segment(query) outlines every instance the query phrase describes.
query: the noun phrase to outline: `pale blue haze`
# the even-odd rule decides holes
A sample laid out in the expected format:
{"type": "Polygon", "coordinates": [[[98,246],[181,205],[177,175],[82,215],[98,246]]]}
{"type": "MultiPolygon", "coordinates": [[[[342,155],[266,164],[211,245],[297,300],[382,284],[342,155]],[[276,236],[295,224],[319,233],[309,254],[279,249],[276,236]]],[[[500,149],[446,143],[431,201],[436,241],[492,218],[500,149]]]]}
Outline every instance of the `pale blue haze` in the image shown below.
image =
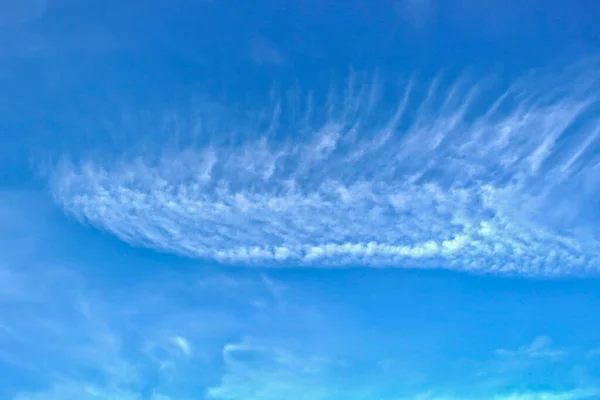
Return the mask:
{"type": "Polygon", "coordinates": [[[355,0],[182,0],[170,1],[4,0],[0,2],[0,400],[557,400],[600,399],[600,146],[600,5],[593,1],[355,0]]]}

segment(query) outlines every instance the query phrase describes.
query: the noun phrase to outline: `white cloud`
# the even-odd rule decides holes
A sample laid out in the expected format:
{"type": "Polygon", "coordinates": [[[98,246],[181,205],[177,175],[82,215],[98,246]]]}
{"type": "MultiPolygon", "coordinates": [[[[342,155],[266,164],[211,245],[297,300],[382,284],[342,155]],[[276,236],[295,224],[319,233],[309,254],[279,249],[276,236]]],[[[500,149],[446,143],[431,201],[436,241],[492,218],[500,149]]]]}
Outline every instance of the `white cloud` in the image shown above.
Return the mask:
{"type": "MultiPolygon", "coordinates": [[[[589,118],[589,111],[599,106],[592,94],[597,85],[596,76],[572,70],[562,76],[516,81],[510,89],[491,98],[493,91],[482,82],[462,78],[453,83],[440,76],[422,91],[414,81],[401,93],[388,93],[354,77],[343,95],[332,94],[320,109],[310,95],[305,108],[288,110],[279,101],[265,121],[257,123],[228,120],[233,131],[247,132],[232,144],[212,139],[185,149],[128,157],[67,160],[57,167],[51,183],[56,201],[71,215],[104,229],[133,244],[188,256],[246,265],[379,265],[409,267],[439,267],[482,272],[545,276],[597,273],[600,231],[596,220],[587,210],[587,200],[600,193],[600,181],[595,177],[598,121],[589,118]],[[397,108],[374,100],[373,94],[399,97],[397,108]],[[380,118],[387,110],[389,119],[380,118]]],[[[205,137],[219,137],[218,133],[206,132],[205,137]]]]}
{"type": "MultiPolygon", "coordinates": [[[[376,398],[384,400],[416,399],[421,400],[478,400],[482,399],[501,400],[562,400],[595,399],[600,392],[592,386],[576,386],[569,388],[555,389],[551,386],[543,390],[518,390],[510,389],[510,371],[505,370],[499,380],[473,379],[467,384],[468,388],[463,384],[453,384],[451,388],[437,389],[435,383],[430,384],[433,389],[423,392],[415,392],[411,389],[399,390],[396,372],[392,371],[388,374],[380,370],[374,383],[368,379],[361,381],[336,380],[343,368],[339,369],[343,364],[334,360],[297,354],[278,347],[253,344],[246,342],[225,345],[223,349],[223,358],[225,362],[225,372],[219,384],[209,389],[207,393],[211,398],[232,400],[243,399],[253,400],[286,399],[302,399],[313,400],[335,398],[355,399],[376,398]],[[388,386],[387,375],[393,376],[394,385],[388,386]],[[398,394],[390,397],[390,388],[398,394]],[[413,393],[403,397],[402,393],[413,393]]],[[[551,350],[545,339],[539,338],[530,345],[519,348],[518,352],[534,358],[541,363],[554,359],[557,355],[555,350],[551,350]]],[[[462,379],[467,379],[469,371],[463,371],[462,379]]],[[[519,374],[519,382],[523,385],[522,374],[519,374]]]]}
{"type": "Polygon", "coordinates": [[[551,338],[544,336],[537,337],[529,344],[521,346],[514,350],[506,349],[500,349],[496,350],[496,354],[502,357],[505,357],[513,360],[526,359],[534,360],[539,359],[544,359],[548,361],[557,361],[565,357],[568,353],[563,349],[554,348],[551,338]]]}
{"type": "MultiPolygon", "coordinates": [[[[269,298],[281,293],[283,286],[267,276],[246,276],[239,278],[221,273],[212,279],[210,273],[178,275],[171,272],[123,287],[103,282],[101,290],[96,286],[97,280],[88,281],[75,273],[67,274],[47,263],[40,272],[26,266],[18,271],[26,276],[15,290],[0,294],[0,364],[18,377],[22,374],[27,378],[23,384],[18,380],[5,389],[7,398],[18,400],[90,399],[99,400],[167,400],[167,396],[176,400],[195,399],[199,390],[208,386],[218,375],[219,364],[215,362],[223,343],[230,338],[264,326],[252,324],[258,314],[263,321],[272,321],[276,304],[267,303],[258,311],[249,302],[255,297],[269,298]],[[209,292],[198,289],[198,281],[212,285],[212,281],[240,293],[235,299],[220,286],[209,292]],[[35,387],[27,384],[30,377],[35,380],[35,387]]],[[[0,267],[0,273],[11,270],[0,267]]]]}
{"type": "Polygon", "coordinates": [[[597,397],[599,393],[597,390],[591,389],[572,389],[574,390],[562,391],[530,391],[512,392],[501,394],[489,394],[485,396],[468,396],[438,395],[430,393],[426,393],[410,398],[417,400],[481,400],[485,399],[494,400],[574,400],[593,399],[597,397]]]}
{"type": "Polygon", "coordinates": [[[183,337],[179,336],[175,336],[171,338],[171,342],[179,349],[181,350],[183,354],[187,357],[190,357],[192,354],[192,347],[188,340],[183,337]]]}
{"type": "Polygon", "coordinates": [[[207,392],[209,398],[235,400],[254,400],[305,399],[316,400],[329,398],[335,389],[324,381],[326,370],[328,366],[326,360],[316,357],[299,356],[283,349],[267,346],[262,346],[245,343],[234,343],[223,346],[223,358],[225,362],[226,371],[219,385],[209,388],[207,392]]]}
{"type": "Polygon", "coordinates": [[[597,397],[599,393],[598,390],[578,389],[567,391],[544,391],[534,392],[534,391],[518,393],[512,393],[507,395],[495,396],[492,398],[495,400],[568,400],[589,399],[593,399],[597,397]]]}

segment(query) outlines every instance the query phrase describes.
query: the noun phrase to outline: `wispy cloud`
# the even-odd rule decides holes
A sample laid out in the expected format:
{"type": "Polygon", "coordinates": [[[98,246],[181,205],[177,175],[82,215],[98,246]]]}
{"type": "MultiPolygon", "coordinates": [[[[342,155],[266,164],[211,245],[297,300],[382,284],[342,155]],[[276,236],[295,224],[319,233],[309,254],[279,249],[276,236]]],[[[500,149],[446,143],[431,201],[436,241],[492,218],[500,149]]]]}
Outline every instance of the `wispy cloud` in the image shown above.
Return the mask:
{"type": "Polygon", "coordinates": [[[324,380],[327,368],[327,360],[314,357],[299,356],[286,350],[274,347],[255,345],[248,343],[232,343],[224,346],[223,351],[223,357],[226,367],[226,372],[219,385],[208,389],[207,393],[210,398],[235,400],[242,399],[270,400],[281,399],[312,399],[316,400],[330,398],[334,389],[327,384],[324,380]]]}
{"type": "Polygon", "coordinates": [[[250,303],[253,297],[272,298],[274,289],[283,286],[268,276],[239,278],[222,274],[211,280],[211,274],[196,274],[188,280],[168,273],[161,279],[151,279],[131,285],[124,292],[116,284],[100,289],[79,274],[47,264],[39,271],[29,267],[19,270],[29,279],[15,279],[17,269],[0,265],[0,277],[11,279],[7,284],[19,282],[10,290],[0,291],[0,376],[8,371],[18,377],[25,376],[25,382],[34,381],[35,385],[21,385],[19,379],[0,390],[3,397],[18,400],[64,399],[127,400],[143,400],[196,399],[199,388],[205,388],[219,377],[220,347],[229,340],[262,328],[262,323],[251,323],[259,317],[264,322],[277,313],[277,300],[266,301],[258,311],[250,303]],[[199,290],[199,282],[237,282],[226,290],[243,288],[242,296],[234,297],[220,290],[199,290]]]}
{"type": "Polygon", "coordinates": [[[497,349],[496,354],[502,357],[513,359],[545,359],[551,361],[556,361],[561,359],[568,354],[565,350],[556,348],[552,346],[553,344],[551,339],[546,336],[539,336],[533,340],[530,344],[525,345],[513,350],[507,349],[497,349]]]}
{"type": "Polygon", "coordinates": [[[410,398],[417,400],[478,400],[484,398],[494,400],[574,400],[593,399],[597,397],[599,392],[597,390],[589,389],[572,389],[574,390],[560,391],[518,391],[495,395],[489,394],[485,397],[475,396],[465,396],[439,395],[426,393],[410,398]]]}
{"type": "Polygon", "coordinates": [[[192,354],[192,346],[189,341],[185,338],[180,336],[175,336],[171,338],[171,342],[187,357],[190,357],[192,354]]]}
{"type": "MultiPolygon", "coordinates": [[[[14,290],[0,294],[0,369],[9,364],[13,371],[26,371],[37,379],[35,387],[17,385],[9,398],[17,400],[68,400],[72,399],[117,400],[194,400],[204,395],[215,400],[322,399],[339,398],[360,400],[373,398],[395,400],[400,398],[445,399],[475,399],[479,397],[453,395],[457,385],[448,388],[433,378],[413,384],[414,377],[400,373],[401,368],[382,369],[377,357],[365,357],[365,352],[356,350],[365,337],[360,334],[361,326],[346,327],[343,322],[345,310],[299,295],[297,286],[264,273],[258,274],[248,270],[222,271],[215,275],[197,272],[183,276],[170,272],[126,287],[94,288],[94,283],[75,273],[56,274],[59,269],[47,265],[44,270],[52,279],[31,274],[14,290]],[[257,311],[249,301],[257,295],[273,300],[257,311]],[[414,396],[429,385],[433,391],[425,396],[414,396]],[[337,341],[347,341],[353,345],[337,347],[337,341]],[[398,384],[398,375],[407,380],[407,385],[398,384]],[[37,297],[19,295],[21,289],[25,295],[36,291],[37,297]]],[[[454,378],[474,386],[472,393],[496,394],[478,398],[509,399],[593,399],[596,392],[550,384],[543,392],[507,390],[516,374],[523,383],[522,368],[510,373],[505,369],[493,376],[475,376],[472,362],[454,378]],[[486,384],[496,378],[493,385],[486,384]]],[[[541,337],[529,344],[501,352],[497,358],[525,357],[554,368],[562,350],[553,347],[548,339],[541,337]]],[[[408,355],[385,340],[366,350],[400,359],[408,355]]],[[[528,382],[547,382],[534,376],[528,382]]],[[[419,366],[420,372],[426,374],[428,367],[419,366]]],[[[398,333],[388,327],[384,332],[398,333]]]]}
{"type": "Polygon", "coordinates": [[[396,92],[359,74],[352,76],[344,92],[332,92],[321,105],[309,94],[305,101],[277,101],[268,117],[256,123],[229,118],[223,129],[242,133],[232,141],[216,139],[223,131],[177,132],[195,144],[162,151],[146,143],[157,151],[125,156],[66,159],[53,172],[52,188],[56,201],[72,216],[111,232],[129,243],[188,256],[238,264],[289,265],[382,265],[404,267],[441,267],[478,272],[545,276],[598,273],[599,230],[588,201],[600,192],[598,138],[600,124],[593,116],[599,105],[595,95],[599,82],[590,69],[577,67],[560,74],[522,78],[505,90],[464,75],[455,81],[440,75],[424,86],[414,79],[396,92]],[[389,98],[399,99],[391,106],[389,98]]]}
{"type": "MultiPolygon", "coordinates": [[[[573,384],[570,388],[552,389],[552,385],[543,390],[525,389],[516,389],[511,383],[511,374],[516,372],[522,378],[521,370],[505,370],[497,380],[472,377],[466,384],[454,384],[444,389],[437,388],[435,383],[430,383],[431,389],[426,391],[398,390],[401,386],[397,383],[390,385],[380,373],[375,380],[365,379],[360,382],[337,381],[336,378],[344,375],[344,364],[326,358],[295,354],[283,348],[254,344],[250,341],[240,343],[228,344],[223,347],[223,359],[225,360],[226,370],[219,384],[209,389],[207,393],[211,398],[232,400],[243,399],[321,399],[338,398],[357,399],[374,398],[395,400],[404,399],[433,400],[483,399],[504,400],[562,400],[595,399],[600,393],[594,386],[573,384]],[[405,398],[397,393],[412,393],[405,398]],[[390,389],[397,394],[389,397],[390,389]]],[[[533,343],[511,352],[511,356],[522,356],[530,358],[542,366],[562,356],[558,350],[552,350],[546,338],[537,338],[533,343]]],[[[463,370],[461,379],[467,379],[471,371],[463,370]]],[[[393,381],[397,381],[397,373],[391,373],[393,381]]]]}

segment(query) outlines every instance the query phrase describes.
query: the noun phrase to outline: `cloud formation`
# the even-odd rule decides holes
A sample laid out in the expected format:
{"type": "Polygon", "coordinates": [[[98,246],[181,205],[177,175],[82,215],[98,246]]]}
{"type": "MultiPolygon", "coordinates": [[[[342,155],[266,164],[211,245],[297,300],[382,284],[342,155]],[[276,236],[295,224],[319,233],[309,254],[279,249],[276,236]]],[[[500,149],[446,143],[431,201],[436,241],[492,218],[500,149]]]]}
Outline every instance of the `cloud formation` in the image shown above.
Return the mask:
{"type": "MultiPolygon", "coordinates": [[[[248,303],[252,296],[270,294],[270,289],[259,279],[246,279],[238,284],[248,286],[243,297],[235,301],[226,293],[207,293],[192,279],[184,283],[180,279],[166,278],[156,282],[145,282],[130,286],[125,297],[120,290],[104,288],[100,293],[90,288],[91,284],[74,274],[59,274],[55,268],[49,268],[48,275],[57,277],[54,282],[44,278],[41,288],[32,278],[18,289],[27,293],[35,291],[38,297],[0,292],[0,309],[2,316],[0,323],[0,373],[13,372],[19,378],[25,372],[36,384],[22,388],[19,379],[13,384],[0,388],[2,397],[17,400],[55,399],[140,400],[194,399],[219,377],[220,362],[218,358],[220,348],[229,338],[241,335],[240,329],[247,325],[259,330],[260,323],[253,324],[255,310],[248,303]],[[197,396],[187,397],[194,392],[197,396]]],[[[258,312],[264,320],[277,309],[276,303],[268,303],[258,312]]],[[[0,276],[7,276],[12,270],[0,265],[0,276]]]]}
{"type": "Polygon", "coordinates": [[[180,336],[175,336],[171,338],[171,343],[172,341],[173,345],[177,347],[186,357],[190,357],[192,354],[192,347],[188,340],[180,336]]]}
{"type": "MultiPolygon", "coordinates": [[[[486,398],[494,400],[574,400],[595,399],[599,392],[595,390],[577,389],[564,391],[529,391],[515,392],[498,395],[492,395],[486,398]]],[[[462,396],[450,396],[425,393],[412,398],[419,400],[457,400],[461,399],[466,400],[478,400],[482,398],[473,396],[468,397],[462,396]]]]}
{"type": "MultiPolygon", "coordinates": [[[[398,382],[398,376],[402,376],[401,381],[411,381],[411,377],[395,372],[374,374],[375,382],[371,380],[371,374],[367,373],[359,379],[355,378],[342,384],[336,379],[353,369],[351,363],[341,363],[335,360],[307,355],[300,355],[285,349],[266,345],[259,345],[247,342],[226,344],[223,348],[223,358],[225,362],[225,372],[219,384],[208,389],[208,398],[233,400],[308,399],[312,400],[342,398],[349,399],[360,399],[375,398],[387,400],[456,400],[460,399],[473,400],[485,399],[502,400],[562,400],[595,399],[600,392],[588,383],[560,389],[539,389],[527,388],[511,385],[511,379],[515,373],[522,379],[523,369],[506,369],[498,373],[492,378],[473,375],[469,368],[462,369],[460,379],[467,379],[464,383],[454,382],[451,388],[439,388],[434,385],[424,385],[430,390],[422,391],[412,389],[398,390],[403,385],[398,382]],[[412,392],[410,396],[398,396],[398,393],[412,392]],[[390,396],[390,392],[397,394],[390,396]]],[[[534,361],[529,368],[544,368],[563,355],[549,348],[550,339],[546,337],[535,338],[532,344],[523,346],[511,353],[511,357],[526,357],[534,361]]]]}
{"type": "MultiPolygon", "coordinates": [[[[431,338],[406,346],[394,346],[408,333],[394,322],[369,335],[364,334],[374,323],[331,286],[331,296],[324,297],[304,282],[279,274],[256,273],[247,269],[181,272],[169,262],[162,266],[162,273],[134,279],[123,284],[102,278],[102,273],[81,276],[85,261],[76,262],[75,270],[56,266],[46,259],[39,269],[25,263],[0,265],[0,275],[11,290],[0,290],[0,375],[10,377],[12,385],[0,387],[1,397],[17,400],[61,399],[186,400],[202,398],[218,400],[281,399],[325,400],[334,398],[399,400],[403,398],[442,399],[488,398],[491,392],[495,399],[580,399],[597,397],[597,380],[593,360],[572,355],[571,364],[554,362],[559,354],[546,336],[497,356],[490,352],[472,354],[469,343],[459,346],[468,362],[440,350],[441,356],[422,364],[423,348],[431,345],[431,338]],[[574,364],[588,372],[592,379],[582,382],[569,380],[574,364]],[[504,363],[497,369],[495,363],[526,357],[531,363],[504,363]],[[382,368],[381,357],[404,361],[382,368]],[[524,384],[538,385],[543,391],[521,391],[524,384]],[[560,375],[561,379],[554,382],[552,374],[560,375]],[[415,352],[409,349],[414,346],[421,349],[415,352]],[[478,374],[484,368],[488,374],[478,374]]],[[[395,309],[407,309],[418,298],[390,297],[395,309]]],[[[110,259],[108,264],[120,269],[131,262],[130,258],[110,259]]],[[[347,293],[356,293],[355,285],[338,284],[347,293]]],[[[4,236],[11,249],[15,243],[15,231],[11,229],[12,237],[4,236]]],[[[38,242],[50,241],[48,237],[61,237],[53,233],[39,238],[38,242]]],[[[45,219],[29,214],[29,224],[45,219]]],[[[27,201],[19,201],[19,206],[31,210],[27,201]]],[[[417,326],[419,337],[429,332],[417,326]]],[[[352,282],[361,285],[364,275],[352,282]]],[[[394,284],[390,296],[398,294],[394,284]]],[[[482,326],[474,322],[473,331],[482,326]]],[[[488,348],[499,347],[494,341],[488,348]]]]}
{"type": "Polygon", "coordinates": [[[321,103],[314,94],[278,99],[267,113],[257,122],[212,114],[197,121],[178,121],[176,125],[196,127],[177,131],[189,144],[160,150],[157,144],[144,143],[146,151],[136,153],[129,149],[120,156],[66,157],[55,169],[50,182],[56,202],[77,219],[95,225],[132,244],[192,257],[245,265],[352,266],[361,265],[455,269],[480,272],[542,276],[598,273],[598,216],[592,204],[600,188],[598,149],[599,122],[596,118],[598,80],[588,63],[554,74],[535,74],[516,81],[504,89],[466,75],[453,79],[441,74],[425,85],[412,78],[399,90],[356,73],[343,91],[331,91],[321,103]],[[206,123],[217,119],[226,123],[206,123]]]}
{"type": "Polygon", "coordinates": [[[301,357],[286,350],[267,346],[260,346],[247,343],[231,343],[223,346],[223,357],[226,367],[226,372],[219,385],[209,388],[207,392],[209,398],[235,400],[239,399],[258,400],[267,400],[304,398],[316,400],[330,398],[334,390],[332,382],[324,382],[329,366],[327,360],[316,357],[301,357]]]}
{"type": "Polygon", "coordinates": [[[515,350],[499,349],[495,352],[500,356],[512,359],[520,359],[524,358],[531,359],[545,359],[549,361],[556,361],[561,359],[567,355],[566,351],[562,349],[552,348],[552,341],[549,337],[543,336],[539,336],[533,340],[530,344],[522,346],[515,350]]]}

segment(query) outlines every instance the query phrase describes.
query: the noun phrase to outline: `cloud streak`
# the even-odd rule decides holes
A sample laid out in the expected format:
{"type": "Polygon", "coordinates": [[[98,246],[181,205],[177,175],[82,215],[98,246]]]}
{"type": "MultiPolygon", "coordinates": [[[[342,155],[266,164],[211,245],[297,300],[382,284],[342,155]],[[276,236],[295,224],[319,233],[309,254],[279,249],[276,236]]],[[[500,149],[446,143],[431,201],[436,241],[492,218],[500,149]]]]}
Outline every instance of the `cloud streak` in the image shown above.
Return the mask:
{"type": "Polygon", "coordinates": [[[352,75],[344,91],[332,91],[319,103],[315,94],[278,99],[259,122],[212,114],[199,121],[178,121],[178,127],[187,125],[204,128],[177,131],[191,143],[160,150],[156,143],[144,146],[153,150],[119,156],[89,157],[64,157],[52,174],[51,186],[56,202],[80,221],[93,224],[130,243],[186,256],[244,265],[348,266],[359,265],[454,269],[490,273],[548,276],[598,273],[599,234],[592,200],[600,190],[598,147],[599,122],[594,116],[599,104],[593,92],[599,87],[597,78],[587,64],[557,74],[529,76],[502,88],[464,76],[454,79],[441,74],[424,85],[414,78],[397,90],[360,74],[352,75]],[[218,118],[228,124],[206,124],[218,118]]]}
{"type": "Polygon", "coordinates": [[[552,347],[552,341],[549,337],[543,336],[535,338],[529,345],[522,346],[515,350],[499,349],[496,352],[499,356],[515,360],[516,359],[528,359],[530,360],[545,359],[549,361],[557,361],[565,357],[567,353],[562,349],[557,349],[552,347]]]}
{"type": "Polygon", "coordinates": [[[209,398],[218,399],[273,399],[290,398],[325,399],[330,397],[335,389],[331,383],[324,383],[323,379],[328,372],[329,366],[327,360],[316,357],[300,357],[283,349],[255,345],[248,343],[231,343],[224,346],[223,351],[223,357],[227,371],[223,377],[219,385],[209,388],[207,394],[209,398]],[[302,387],[302,394],[298,391],[302,387]]]}

